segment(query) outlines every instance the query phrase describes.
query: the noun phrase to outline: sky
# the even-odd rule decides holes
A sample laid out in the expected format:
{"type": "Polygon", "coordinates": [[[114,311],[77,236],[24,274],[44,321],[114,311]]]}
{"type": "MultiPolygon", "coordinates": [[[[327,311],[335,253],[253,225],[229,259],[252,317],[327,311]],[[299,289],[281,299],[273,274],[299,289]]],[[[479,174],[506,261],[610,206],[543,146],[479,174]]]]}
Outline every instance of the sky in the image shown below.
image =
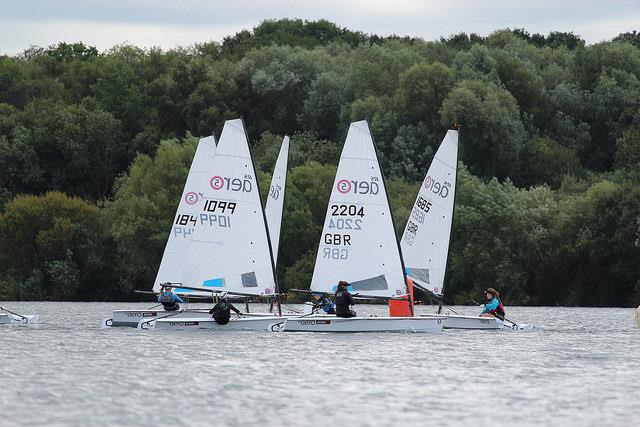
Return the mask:
{"type": "Polygon", "coordinates": [[[33,45],[45,47],[62,41],[70,43],[80,41],[104,51],[115,45],[127,43],[147,48],[157,46],[165,49],[222,39],[244,29],[251,29],[265,19],[296,18],[311,20],[326,19],[340,26],[372,34],[410,36],[433,40],[461,32],[474,32],[484,36],[500,28],[525,28],[528,32],[546,34],[552,31],[571,31],[581,36],[590,44],[609,39],[620,33],[640,29],[640,0],[579,1],[569,0],[320,0],[108,0],[0,0],[0,54],[17,54],[33,45]]]}

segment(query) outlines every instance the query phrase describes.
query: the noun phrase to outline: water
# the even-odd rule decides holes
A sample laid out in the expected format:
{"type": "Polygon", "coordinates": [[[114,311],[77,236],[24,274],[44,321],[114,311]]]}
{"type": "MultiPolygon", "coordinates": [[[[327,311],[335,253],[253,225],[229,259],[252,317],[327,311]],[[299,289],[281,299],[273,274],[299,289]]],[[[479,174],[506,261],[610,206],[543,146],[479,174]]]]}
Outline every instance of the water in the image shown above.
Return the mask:
{"type": "MultiPolygon", "coordinates": [[[[600,308],[508,308],[510,317],[538,325],[538,330],[530,333],[493,331],[445,331],[441,334],[340,334],[180,331],[139,331],[127,328],[99,330],[99,322],[115,308],[146,307],[150,304],[92,303],[2,303],[7,309],[41,315],[41,323],[34,327],[0,327],[1,355],[0,425],[62,425],[67,426],[160,425],[350,425],[354,426],[399,424],[459,426],[526,425],[637,425],[640,415],[638,374],[640,370],[640,331],[634,323],[634,309],[600,308]]],[[[387,310],[380,306],[358,306],[359,313],[382,314],[387,310]]],[[[474,307],[457,307],[469,313],[478,313],[474,307]]]]}

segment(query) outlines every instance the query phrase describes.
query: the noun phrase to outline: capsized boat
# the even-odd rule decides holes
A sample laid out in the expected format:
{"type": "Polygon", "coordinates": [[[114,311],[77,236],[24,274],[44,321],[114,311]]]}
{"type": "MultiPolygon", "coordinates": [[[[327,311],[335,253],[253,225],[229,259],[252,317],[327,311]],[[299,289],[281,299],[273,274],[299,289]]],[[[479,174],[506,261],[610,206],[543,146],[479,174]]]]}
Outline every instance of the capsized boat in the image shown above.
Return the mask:
{"type": "MultiPolygon", "coordinates": [[[[444,284],[455,204],[458,152],[458,130],[448,130],[436,153],[418,193],[401,239],[401,247],[406,269],[406,274],[414,286],[431,294],[441,302],[444,297],[444,284]]],[[[520,328],[514,323],[494,318],[447,313],[446,329],[492,329],[529,330],[533,329],[532,325],[522,325],[526,328],[520,328]]],[[[442,305],[441,303],[436,314],[423,314],[422,317],[436,317],[441,315],[442,305]]]]}
{"type": "MultiPolygon", "coordinates": [[[[168,243],[155,284],[159,291],[160,283],[169,282],[176,284],[176,292],[183,295],[237,295],[251,297],[278,298],[272,249],[265,214],[260,196],[258,180],[250,150],[244,124],[241,119],[226,121],[213,157],[208,161],[208,169],[199,174],[195,189],[184,188],[198,195],[190,205],[192,211],[178,212],[172,236],[194,236],[183,245],[168,243]]],[[[270,314],[243,318],[232,317],[228,324],[214,326],[215,321],[198,316],[183,315],[179,319],[169,314],[162,318],[141,320],[137,326],[141,329],[181,329],[208,328],[271,330],[269,325],[283,321],[282,317],[270,314]]]]}
{"type": "Polygon", "coordinates": [[[22,326],[31,325],[37,323],[39,319],[39,315],[34,314],[28,315],[22,315],[6,309],[0,306],[0,325],[9,325],[22,326]]]}
{"type": "MultiPolygon", "coordinates": [[[[376,153],[370,129],[367,120],[351,124],[344,144],[326,213],[322,236],[320,241],[310,288],[312,292],[334,293],[338,282],[342,280],[349,282],[349,291],[361,297],[383,299],[401,298],[408,295],[407,283],[386,188],[376,153]]],[[[320,332],[440,332],[447,319],[443,316],[430,318],[415,316],[401,318],[356,316],[351,318],[342,318],[318,315],[305,317],[288,317],[284,331],[320,332]]]]}

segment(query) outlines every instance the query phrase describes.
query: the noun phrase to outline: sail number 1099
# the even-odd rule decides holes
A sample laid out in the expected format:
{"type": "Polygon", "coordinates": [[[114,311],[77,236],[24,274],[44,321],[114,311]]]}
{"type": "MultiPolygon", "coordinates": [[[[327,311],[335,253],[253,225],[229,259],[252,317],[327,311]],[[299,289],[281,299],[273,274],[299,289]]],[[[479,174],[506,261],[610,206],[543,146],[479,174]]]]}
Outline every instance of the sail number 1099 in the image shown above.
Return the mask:
{"type": "Polygon", "coordinates": [[[331,205],[331,216],[357,216],[364,217],[364,207],[360,207],[353,205],[339,204],[341,205],[331,205]]]}

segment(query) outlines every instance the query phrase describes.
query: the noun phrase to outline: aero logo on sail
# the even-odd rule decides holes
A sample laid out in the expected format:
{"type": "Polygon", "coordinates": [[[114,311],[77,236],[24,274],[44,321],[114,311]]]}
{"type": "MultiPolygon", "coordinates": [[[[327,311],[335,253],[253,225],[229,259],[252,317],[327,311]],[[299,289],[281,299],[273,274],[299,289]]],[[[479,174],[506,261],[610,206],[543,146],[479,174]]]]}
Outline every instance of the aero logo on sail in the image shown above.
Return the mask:
{"type": "Polygon", "coordinates": [[[451,183],[447,182],[443,184],[434,180],[430,175],[425,178],[424,186],[426,189],[438,195],[443,198],[445,198],[448,196],[450,187],[451,187],[451,183]]]}
{"type": "Polygon", "coordinates": [[[197,203],[199,199],[199,197],[198,193],[192,191],[185,194],[185,202],[189,205],[193,205],[197,203]]]}
{"type": "Polygon", "coordinates": [[[219,176],[213,176],[210,180],[210,185],[212,189],[217,190],[225,189],[227,190],[236,191],[251,192],[252,188],[252,183],[250,180],[250,176],[245,175],[245,179],[223,177],[219,176]]]}
{"type": "Polygon", "coordinates": [[[353,190],[353,194],[378,194],[379,190],[378,179],[377,177],[371,177],[371,182],[365,181],[359,181],[343,179],[339,180],[336,185],[337,189],[340,194],[345,194],[349,193],[353,190]]]}

